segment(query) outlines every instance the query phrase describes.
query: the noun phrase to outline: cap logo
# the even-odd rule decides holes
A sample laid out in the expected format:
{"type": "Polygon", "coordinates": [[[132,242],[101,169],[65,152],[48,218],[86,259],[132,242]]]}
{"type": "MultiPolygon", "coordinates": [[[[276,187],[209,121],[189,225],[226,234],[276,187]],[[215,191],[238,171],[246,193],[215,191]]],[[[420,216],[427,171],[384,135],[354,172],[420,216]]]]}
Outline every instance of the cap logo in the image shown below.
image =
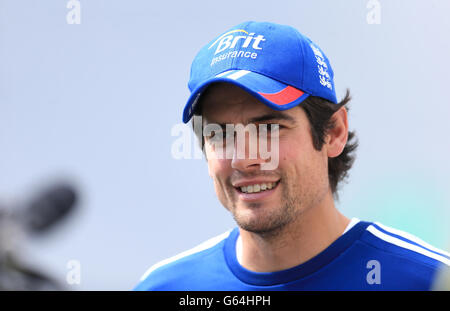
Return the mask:
{"type": "Polygon", "coordinates": [[[328,72],[328,67],[325,61],[325,59],[319,48],[313,45],[313,44],[309,44],[312,49],[315,55],[318,66],[319,79],[321,84],[322,85],[329,88],[331,91],[332,89],[331,78],[328,72]]]}
{"type": "Polygon", "coordinates": [[[238,30],[233,30],[226,33],[222,35],[215,41],[211,45],[208,49],[210,49],[217,44],[216,50],[214,54],[215,55],[229,48],[235,48],[238,42],[244,40],[242,44],[241,48],[247,48],[250,44],[253,39],[252,48],[256,50],[263,49],[259,45],[261,41],[265,41],[263,34],[256,37],[252,37],[256,34],[251,32],[250,34],[246,31],[242,29],[236,29],[238,30]],[[237,32],[241,32],[247,35],[238,35],[236,36],[232,34],[237,32]]]}
{"type": "Polygon", "coordinates": [[[249,33],[242,29],[236,29],[228,32],[222,35],[218,38],[209,46],[208,50],[214,47],[216,47],[211,63],[211,66],[225,59],[232,58],[240,57],[256,59],[258,55],[256,51],[252,51],[246,50],[250,47],[254,50],[262,50],[261,42],[266,40],[263,35],[259,35],[255,36],[255,33],[249,33]],[[239,46],[240,50],[232,50],[239,46]],[[228,49],[233,49],[230,51],[225,51],[228,49]],[[225,53],[218,54],[222,52],[225,53]]]}

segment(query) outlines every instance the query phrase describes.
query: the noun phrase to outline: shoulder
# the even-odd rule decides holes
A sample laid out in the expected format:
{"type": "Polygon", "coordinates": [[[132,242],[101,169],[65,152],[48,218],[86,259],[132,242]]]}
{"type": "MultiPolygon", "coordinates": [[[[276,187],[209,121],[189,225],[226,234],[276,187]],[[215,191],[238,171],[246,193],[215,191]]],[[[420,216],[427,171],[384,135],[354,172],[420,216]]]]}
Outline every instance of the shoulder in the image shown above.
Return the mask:
{"type": "Polygon", "coordinates": [[[443,266],[450,266],[450,253],[437,248],[422,240],[414,235],[407,232],[386,226],[378,222],[374,222],[368,224],[364,233],[360,239],[372,248],[385,255],[383,258],[390,258],[392,262],[396,262],[399,270],[409,270],[412,268],[419,268],[433,271],[443,266]]]}
{"type": "Polygon", "coordinates": [[[151,266],[141,277],[139,283],[133,290],[177,290],[176,287],[180,287],[182,282],[188,282],[192,285],[192,278],[206,272],[207,268],[214,268],[214,265],[221,265],[220,259],[223,257],[222,252],[222,247],[224,242],[232,230],[228,231],[209,239],[194,247],[169,258],[163,260],[151,266]]]}

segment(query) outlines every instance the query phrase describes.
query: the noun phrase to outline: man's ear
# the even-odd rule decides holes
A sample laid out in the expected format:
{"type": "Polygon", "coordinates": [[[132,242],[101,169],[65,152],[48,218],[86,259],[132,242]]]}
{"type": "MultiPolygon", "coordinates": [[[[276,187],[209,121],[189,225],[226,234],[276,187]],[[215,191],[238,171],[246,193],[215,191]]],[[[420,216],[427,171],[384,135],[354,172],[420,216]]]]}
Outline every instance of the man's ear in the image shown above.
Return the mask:
{"type": "Polygon", "coordinates": [[[344,106],[337,111],[331,117],[334,122],[334,127],[328,131],[326,140],[327,150],[327,156],[333,158],[339,156],[343,151],[348,139],[348,126],[347,111],[344,106]]]}

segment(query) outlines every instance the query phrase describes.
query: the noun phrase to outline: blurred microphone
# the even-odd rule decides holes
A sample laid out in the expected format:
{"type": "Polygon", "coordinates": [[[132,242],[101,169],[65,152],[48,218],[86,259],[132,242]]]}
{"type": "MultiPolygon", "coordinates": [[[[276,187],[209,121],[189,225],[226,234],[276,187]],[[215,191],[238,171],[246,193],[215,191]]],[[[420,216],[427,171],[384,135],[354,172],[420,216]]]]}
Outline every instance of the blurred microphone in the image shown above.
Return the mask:
{"type": "Polygon", "coordinates": [[[19,214],[16,216],[18,221],[22,224],[27,231],[31,233],[40,233],[46,231],[66,217],[76,204],[77,200],[77,195],[73,187],[67,184],[58,184],[40,193],[36,196],[21,210],[19,210],[19,214]]]}
{"type": "Polygon", "coordinates": [[[29,267],[20,260],[19,251],[20,237],[24,234],[29,234],[33,235],[42,233],[48,231],[68,216],[74,209],[78,200],[78,195],[74,188],[70,185],[66,183],[57,183],[36,194],[24,204],[16,206],[0,206],[0,290],[63,290],[64,288],[61,283],[53,279],[44,273],[29,267]]]}

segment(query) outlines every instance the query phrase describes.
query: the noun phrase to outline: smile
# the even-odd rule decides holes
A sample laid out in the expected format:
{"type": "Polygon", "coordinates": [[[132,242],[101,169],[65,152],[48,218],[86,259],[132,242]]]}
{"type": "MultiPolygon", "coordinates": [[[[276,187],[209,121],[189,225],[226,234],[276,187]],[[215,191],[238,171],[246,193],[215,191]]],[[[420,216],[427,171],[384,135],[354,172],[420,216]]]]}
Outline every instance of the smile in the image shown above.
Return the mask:
{"type": "Polygon", "coordinates": [[[247,202],[255,202],[259,201],[264,200],[273,194],[274,194],[278,187],[280,180],[274,182],[270,182],[250,184],[243,186],[233,187],[237,193],[240,200],[247,202]]]}
{"type": "Polygon", "coordinates": [[[270,183],[265,183],[249,185],[245,186],[239,187],[240,191],[244,193],[256,193],[268,190],[270,190],[273,188],[275,188],[278,182],[268,182],[270,183]]]}

